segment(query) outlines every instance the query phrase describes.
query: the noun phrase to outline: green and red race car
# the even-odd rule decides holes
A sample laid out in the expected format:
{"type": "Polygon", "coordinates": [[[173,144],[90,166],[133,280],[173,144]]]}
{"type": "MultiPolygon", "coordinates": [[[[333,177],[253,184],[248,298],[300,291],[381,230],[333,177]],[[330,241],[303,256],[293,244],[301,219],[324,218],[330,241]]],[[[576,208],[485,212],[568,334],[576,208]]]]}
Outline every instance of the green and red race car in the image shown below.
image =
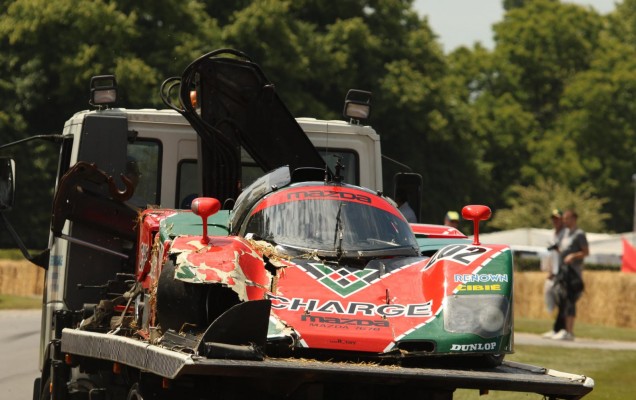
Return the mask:
{"type": "MultiPolygon", "coordinates": [[[[147,210],[142,213],[137,278],[156,299],[156,309],[140,324],[148,329],[196,331],[207,328],[198,350],[210,357],[251,357],[255,354],[289,357],[400,361],[452,359],[474,361],[484,366],[499,365],[505,354],[512,352],[512,256],[509,247],[502,245],[483,245],[466,237],[454,228],[432,225],[408,224],[391,200],[367,189],[342,183],[313,180],[298,181],[288,167],[282,167],[259,179],[243,191],[232,210],[219,211],[220,203],[213,198],[196,198],[192,204],[192,211],[147,210]],[[219,337],[219,326],[225,332],[219,337]],[[218,343],[234,346],[228,349],[218,343]]],[[[489,216],[490,210],[484,206],[466,206],[462,215],[477,222],[489,216]]]]}

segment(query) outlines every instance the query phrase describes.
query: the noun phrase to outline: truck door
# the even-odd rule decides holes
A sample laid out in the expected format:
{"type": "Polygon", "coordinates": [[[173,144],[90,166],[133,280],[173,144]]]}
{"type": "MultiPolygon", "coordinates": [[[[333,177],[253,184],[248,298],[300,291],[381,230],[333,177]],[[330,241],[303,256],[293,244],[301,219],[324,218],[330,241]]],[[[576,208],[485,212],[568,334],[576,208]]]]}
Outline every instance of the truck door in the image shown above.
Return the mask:
{"type": "MultiPolygon", "coordinates": [[[[113,198],[108,186],[92,181],[90,176],[82,176],[81,186],[70,185],[68,197],[72,201],[56,201],[52,226],[53,232],[59,231],[58,236],[64,235],[69,245],[65,255],[62,247],[52,252],[53,268],[66,265],[63,294],[64,302],[69,309],[81,309],[83,304],[96,302],[100,295],[101,285],[114,277],[118,273],[134,273],[134,222],[137,216],[135,205],[158,203],[160,145],[155,141],[134,140],[135,134],[129,131],[126,115],[113,113],[105,114],[87,114],[83,122],[78,146],[76,161],[91,164],[113,178],[120,190],[126,189],[120,176],[124,175],[132,179],[132,174],[137,173],[134,196],[124,203],[113,198]],[[66,229],[62,227],[68,221],[72,221],[66,229]]],[[[56,198],[64,189],[64,185],[59,183],[56,198]]]]}

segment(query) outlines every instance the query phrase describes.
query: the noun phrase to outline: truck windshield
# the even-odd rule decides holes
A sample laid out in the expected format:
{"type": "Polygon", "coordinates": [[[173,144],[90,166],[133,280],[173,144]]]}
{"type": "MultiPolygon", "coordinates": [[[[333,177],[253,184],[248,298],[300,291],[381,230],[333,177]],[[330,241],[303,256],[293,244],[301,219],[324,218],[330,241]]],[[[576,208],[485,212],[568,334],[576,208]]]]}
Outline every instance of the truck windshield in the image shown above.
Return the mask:
{"type": "Polygon", "coordinates": [[[308,200],[281,202],[273,201],[271,206],[260,208],[249,217],[244,233],[252,233],[265,240],[277,244],[311,251],[315,250],[337,254],[342,253],[388,250],[394,255],[394,250],[403,249],[410,255],[417,244],[414,235],[407,222],[388,210],[359,202],[327,199],[306,199],[308,200]]]}

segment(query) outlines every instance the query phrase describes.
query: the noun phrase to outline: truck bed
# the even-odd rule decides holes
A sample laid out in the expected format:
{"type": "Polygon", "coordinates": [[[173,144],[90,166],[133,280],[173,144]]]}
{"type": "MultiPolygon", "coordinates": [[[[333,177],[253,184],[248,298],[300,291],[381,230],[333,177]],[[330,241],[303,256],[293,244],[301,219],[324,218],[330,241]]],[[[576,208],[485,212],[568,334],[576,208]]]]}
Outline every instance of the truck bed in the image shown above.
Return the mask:
{"type": "Polygon", "coordinates": [[[500,367],[480,370],[439,368],[417,368],[379,365],[368,363],[351,363],[329,362],[299,359],[279,359],[267,358],[263,361],[208,359],[150,344],[122,336],[69,329],[64,329],[62,335],[62,352],[71,354],[116,362],[146,371],[165,378],[174,379],[188,375],[207,375],[262,379],[293,379],[299,382],[317,380],[335,382],[371,382],[375,384],[416,385],[426,388],[447,390],[470,389],[537,393],[551,398],[566,399],[579,399],[591,391],[595,382],[589,377],[561,372],[535,366],[512,362],[504,362],[500,367]]]}

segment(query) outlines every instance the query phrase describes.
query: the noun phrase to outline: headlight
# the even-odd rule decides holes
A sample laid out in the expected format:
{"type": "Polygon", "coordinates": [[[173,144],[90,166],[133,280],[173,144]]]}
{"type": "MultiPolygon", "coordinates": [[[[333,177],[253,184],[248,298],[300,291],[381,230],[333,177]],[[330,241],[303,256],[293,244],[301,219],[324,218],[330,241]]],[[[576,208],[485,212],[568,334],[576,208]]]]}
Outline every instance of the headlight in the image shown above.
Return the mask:
{"type": "Polygon", "coordinates": [[[506,322],[509,320],[510,308],[510,304],[507,298],[501,295],[454,295],[446,298],[446,304],[444,314],[444,327],[446,331],[456,333],[473,333],[485,338],[495,337],[509,332],[511,326],[506,322]]]}

